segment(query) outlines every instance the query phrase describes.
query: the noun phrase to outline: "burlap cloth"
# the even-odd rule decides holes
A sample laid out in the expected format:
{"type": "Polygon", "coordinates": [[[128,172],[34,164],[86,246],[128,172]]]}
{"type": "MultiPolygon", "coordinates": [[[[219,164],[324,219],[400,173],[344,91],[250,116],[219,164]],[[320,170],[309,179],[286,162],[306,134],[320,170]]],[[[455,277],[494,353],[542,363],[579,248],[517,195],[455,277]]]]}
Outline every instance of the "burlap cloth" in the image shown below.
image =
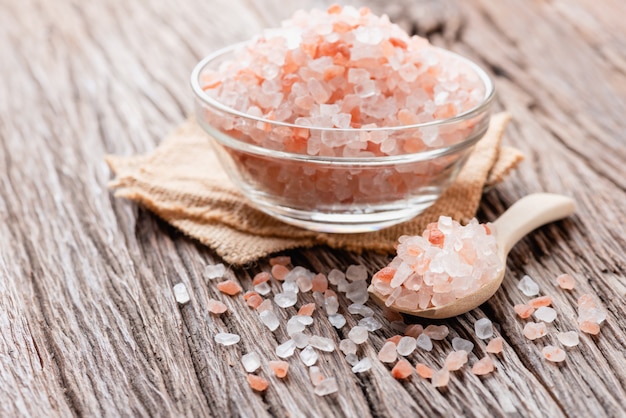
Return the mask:
{"type": "Polygon", "coordinates": [[[497,183],[524,158],[518,150],[500,146],[503,131],[511,116],[505,113],[493,115],[488,132],[478,143],[455,182],[429,209],[410,221],[377,232],[354,234],[328,234],[309,231],[285,224],[255,209],[228,179],[211,147],[207,135],[192,118],[188,120],[163,141],[151,155],[126,157],[110,156],[106,159],[116,177],[109,185],[115,189],[115,196],[128,198],[144,206],[175,227],[213,249],[228,263],[245,264],[278,251],[321,244],[353,251],[372,250],[380,252],[393,252],[399,236],[405,234],[420,235],[428,223],[435,221],[442,214],[462,222],[475,216],[484,187],[497,183]]]}

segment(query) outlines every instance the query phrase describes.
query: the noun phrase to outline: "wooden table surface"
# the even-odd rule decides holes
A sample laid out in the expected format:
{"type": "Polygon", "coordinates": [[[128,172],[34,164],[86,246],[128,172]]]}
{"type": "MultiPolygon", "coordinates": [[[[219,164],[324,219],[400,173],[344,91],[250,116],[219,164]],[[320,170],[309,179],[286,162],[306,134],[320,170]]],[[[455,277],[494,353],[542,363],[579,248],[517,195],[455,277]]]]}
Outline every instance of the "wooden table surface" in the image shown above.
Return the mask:
{"type": "MultiPolygon", "coordinates": [[[[323,1],[182,0],[96,1],[0,0],[0,323],[0,416],[351,416],[476,416],[579,417],[626,416],[626,250],[626,25],[624,0],[372,1],[368,4],[377,13],[385,11],[404,27],[476,60],[494,76],[498,90],[497,107],[514,115],[503,142],[523,150],[527,159],[507,180],[485,193],[478,216],[481,221],[491,221],[520,197],[536,191],[570,194],[577,202],[577,214],[567,220],[546,226],[521,241],[512,251],[503,287],[488,303],[465,315],[441,322],[450,328],[450,336],[431,352],[417,351],[408,360],[440,367],[455,335],[475,342],[470,364],[485,355],[485,344],[472,335],[476,319],[490,317],[505,341],[504,354],[495,357],[497,372],[480,379],[467,368],[453,374],[449,387],[440,391],[416,375],[398,382],[375,356],[385,340],[395,334],[376,307],[376,316],[386,324],[358,352],[374,358],[372,371],[355,376],[339,351],[322,355],[318,365],[326,375],[338,377],[339,392],[322,398],[314,395],[305,367],[296,355],[290,359],[290,376],[283,382],[271,376],[266,361],[275,359],[274,346],[286,340],[285,319],[294,307],[281,314],[282,326],[275,334],[268,331],[240,297],[224,298],[202,274],[206,265],[221,262],[216,255],[132,203],[114,198],[106,185],[112,176],[103,159],[106,154],[130,155],[149,152],[193,110],[188,78],[195,63],[216,48],[246,39],[289,16],[297,8],[326,7],[323,1]],[[598,336],[581,335],[580,346],[567,350],[567,361],[558,365],[543,360],[540,348],[556,341],[554,331],[576,329],[576,299],[585,292],[594,295],[609,315],[598,336]],[[524,322],[514,316],[513,305],[528,300],[516,287],[520,276],[530,274],[553,299],[559,315],[545,338],[532,343],[522,336],[524,322]],[[264,359],[261,374],[271,380],[266,394],[255,394],[247,384],[240,357],[253,349],[264,359]],[[174,300],[172,285],[183,281],[192,294],[192,302],[180,308],[174,300]],[[226,301],[231,312],[218,318],[205,311],[209,296],[226,301]],[[243,341],[231,347],[217,346],[212,337],[223,330],[240,334],[243,341]],[[577,289],[569,293],[554,287],[554,277],[569,272],[577,281],[577,289]]],[[[295,264],[323,272],[363,262],[373,272],[387,263],[391,257],[318,248],[288,252],[295,264]]],[[[348,315],[348,324],[337,332],[321,314],[310,331],[339,341],[359,319],[348,315]]],[[[245,268],[230,268],[229,274],[250,289],[252,275],[269,268],[267,259],[245,268]]],[[[301,296],[297,306],[312,300],[311,294],[301,296]]],[[[349,302],[341,296],[342,312],[349,302]]]]}

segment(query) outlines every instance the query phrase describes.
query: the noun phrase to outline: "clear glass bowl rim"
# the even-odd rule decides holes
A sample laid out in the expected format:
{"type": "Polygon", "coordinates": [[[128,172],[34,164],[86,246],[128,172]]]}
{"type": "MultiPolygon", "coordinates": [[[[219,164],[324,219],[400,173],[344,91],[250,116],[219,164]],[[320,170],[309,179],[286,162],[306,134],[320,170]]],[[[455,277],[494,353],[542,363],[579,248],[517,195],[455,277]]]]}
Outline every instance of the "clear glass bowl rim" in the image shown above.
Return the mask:
{"type": "MultiPolygon", "coordinates": [[[[489,110],[495,96],[495,85],[490,76],[477,64],[469,59],[451,51],[439,47],[431,46],[441,53],[448,54],[462,61],[472,69],[481,80],[485,88],[485,94],[482,101],[476,106],[451,118],[437,120],[419,124],[369,128],[348,128],[320,127],[301,125],[267,119],[247,114],[225,105],[206,94],[200,84],[200,77],[206,66],[216,59],[246,46],[250,42],[242,42],[219,49],[202,59],[194,68],[191,74],[190,83],[194,94],[203,104],[230,115],[258,122],[266,123],[272,126],[305,129],[319,131],[346,132],[357,134],[364,132],[388,132],[413,130],[423,128],[448,126],[471,118],[489,110]]],[[[238,140],[223,133],[216,140],[241,151],[268,156],[274,158],[282,158],[312,162],[327,163],[369,164],[374,163],[382,165],[397,162],[404,162],[425,161],[441,156],[451,154],[473,145],[482,137],[475,135],[463,141],[442,148],[433,148],[415,153],[367,157],[339,157],[313,156],[305,154],[299,154],[266,148],[238,140]]]]}

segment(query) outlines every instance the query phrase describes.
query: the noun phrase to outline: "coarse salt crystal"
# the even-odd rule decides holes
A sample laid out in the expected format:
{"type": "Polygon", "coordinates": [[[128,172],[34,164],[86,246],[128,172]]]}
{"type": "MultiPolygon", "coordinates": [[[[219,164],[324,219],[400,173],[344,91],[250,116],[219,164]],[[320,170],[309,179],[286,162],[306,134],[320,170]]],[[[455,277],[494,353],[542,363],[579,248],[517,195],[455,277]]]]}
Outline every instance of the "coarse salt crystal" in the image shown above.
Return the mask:
{"type": "Polygon", "coordinates": [[[496,337],[489,342],[486,347],[486,351],[489,353],[497,354],[502,352],[503,350],[503,338],[501,337],[496,337]]]}
{"type": "Polygon", "coordinates": [[[315,310],[315,303],[308,303],[306,304],[301,306],[297,314],[301,316],[307,316],[305,315],[311,316],[315,310]]]}
{"type": "Polygon", "coordinates": [[[261,312],[260,312],[259,316],[264,325],[271,331],[275,331],[279,326],[280,324],[278,318],[275,313],[271,310],[265,310],[261,312]]]}
{"type": "Polygon", "coordinates": [[[529,305],[525,304],[518,304],[514,306],[514,310],[519,317],[523,319],[525,319],[531,316],[535,310],[535,308],[529,305]]]}
{"type": "Polygon", "coordinates": [[[345,279],[345,275],[342,271],[335,269],[333,269],[328,273],[327,278],[331,284],[337,286],[341,280],[345,279]]]}
{"type": "Polygon", "coordinates": [[[348,307],[348,311],[350,314],[357,315],[357,314],[362,316],[363,317],[370,317],[374,316],[374,311],[370,308],[362,304],[352,303],[354,304],[349,305],[348,307]]]}
{"type": "Polygon", "coordinates": [[[249,373],[253,373],[255,371],[260,367],[261,363],[260,356],[256,352],[252,352],[242,356],[241,360],[245,370],[249,373]]]}
{"type": "Polygon", "coordinates": [[[308,344],[309,346],[309,336],[301,332],[297,332],[291,335],[290,334],[291,339],[296,343],[296,347],[300,349],[305,348],[308,344]]]}
{"type": "Polygon", "coordinates": [[[485,375],[490,373],[494,371],[495,367],[492,359],[488,355],[477,362],[473,365],[471,370],[473,374],[478,375],[485,375]]]}
{"type": "Polygon", "coordinates": [[[217,314],[221,314],[227,311],[228,310],[227,306],[223,303],[214,299],[209,299],[207,302],[207,309],[212,313],[217,314]]]}
{"type": "Polygon", "coordinates": [[[217,284],[217,286],[216,286],[221,292],[231,296],[237,295],[239,293],[243,290],[241,286],[237,283],[231,280],[227,280],[217,284]]]}
{"type": "Polygon", "coordinates": [[[402,356],[407,356],[414,352],[416,348],[416,338],[406,336],[401,338],[397,344],[397,353],[402,356]]]}
{"type": "Polygon", "coordinates": [[[557,315],[556,311],[552,308],[544,306],[539,308],[534,312],[534,317],[538,320],[549,323],[553,322],[556,319],[557,315]]]}
{"type": "Polygon", "coordinates": [[[239,342],[241,339],[239,335],[230,333],[219,333],[214,336],[214,338],[215,342],[222,345],[227,346],[233,345],[239,342]]]}
{"type": "Polygon", "coordinates": [[[468,353],[463,350],[458,351],[454,351],[450,352],[445,360],[444,364],[446,368],[450,371],[454,371],[459,370],[462,366],[466,364],[468,360],[468,353]]]}
{"type": "Polygon", "coordinates": [[[552,362],[561,362],[565,360],[566,356],[565,351],[560,348],[553,346],[549,345],[542,348],[542,353],[546,359],[552,362]]]}
{"type": "Polygon", "coordinates": [[[259,376],[252,374],[248,374],[247,379],[248,382],[251,388],[256,391],[262,392],[268,389],[269,383],[267,380],[259,376]]]}
{"type": "Polygon", "coordinates": [[[309,338],[309,345],[322,351],[329,352],[334,351],[335,347],[334,343],[331,339],[315,335],[314,335],[309,338]]]}
{"type": "Polygon", "coordinates": [[[285,361],[279,360],[278,361],[274,360],[269,362],[269,365],[272,370],[276,376],[280,378],[284,378],[287,375],[289,367],[289,363],[285,361]]]}
{"type": "Polygon", "coordinates": [[[529,296],[536,296],[539,292],[539,287],[537,283],[528,275],[524,275],[518,284],[518,288],[521,290],[524,295],[529,296]]]}
{"type": "Polygon", "coordinates": [[[549,296],[541,296],[532,299],[528,301],[529,305],[536,309],[541,307],[550,306],[552,303],[552,298],[549,296]]]}
{"type": "Polygon", "coordinates": [[[474,346],[472,342],[465,339],[458,337],[456,337],[452,339],[452,346],[455,351],[465,351],[469,353],[473,350],[474,346]]]}
{"type": "Polygon", "coordinates": [[[256,309],[256,311],[260,313],[267,310],[272,310],[272,304],[271,300],[267,299],[265,299],[256,309]]]}
{"type": "Polygon", "coordinates": [[[320,273],[320,274],[315,275],[312,279],[311,286],[311,290],[315,291],[324,292],[328,289],[328,281],[326,276],[320,273]]]}
{"type": "Polygon", "coordinates": [[[433,369],[429,367],[422,363],[417,363],[415,369],[419,376],[425,379],[430,378],[432,378],[434,371],[433,369]]]}
{"type": "Polygon", "coordinates": [[[300,291],[299,290],[298,284],[294,281],[287,281],[285,280],[282,285],[282,289],[284,293],[292,293],[296,294],[300,291]]]}
{"type": "Polygon", "coordinates": [[[374,332],[382,328],[382,324],[379,321],[372,317],[364,317],[359,321],[358,326],[365,327],[370,332],[374,332]]]}
{"type": "Polygon", "coordinates": [[[368,279],[368,273],[367,268],[363,265],[350,265],[347,269],[345,275],[346,279],[353,282],[356,281],[362,281],[368,279]]]}
{"type": "Polygon", "coordinates": [[[423,333],[424,334],[419,335],[417,339],[416,340],[417,347],[418,347],[426,351],[431,351],[433,348],[433,344],[431,339],[428,335],[423,333]]]}
{"type": "Polygon", "coordinates": [[[390,363],[396,361],[397,357],[396,345],[391,342],[386,342],[382,347],[378,354],[378,358],[381,362],[390,363]]]}
{"type": "Polygon", "coordinates": [[[557,338],[561,344],[567,347],[573,347],[579,344],[579,334],[575,331],[570,331],[566,332],[561,332],[557,334],[557,338]]]}
{"type": "Polygon", "coordinates": [[[423,333],[431,339],[434,340],[442,340],[449,334],[449,330],[447,326],[443,325],[439,326],[433,325],[429,325],[424,329],[423,333]]]}
{"type": "Polygon", "coordinates": [[[556,281],[558,285],[559,286],[563,289],[567,290],[571,290],[575,288],[575,280],[568,274],[560,274],[562,275],[557,276],[556,281]]]}
{"type": "Polygon", "coordinates": [[[491,321],[487,318],[482,318],[476,321],[474,326],[476,338],[477,337],[484,340],[493,336],[493,326],[491,321]]]}
{"type": "Polygon", "coordinates": [[[189,302],[190,301],[190,297],[186,287],[183,283],[179,283],[173,286],[173,291],[175,299],[178,304],[183,305],[189,302]]]}
{"type": "Polygon", "coordinates": [[[348,338],[356,344],[361,344],[368,340],[368,330],[366,327],[362,326],[355,326],[350,330],[348,334],[348,338]]]}
{"type": "Polygon", "coordinates": [[[288,340],[284,343],[276,347],[275,352],[278,357],[283,358],[287,358],[293,355],[295,351],[296,345],[295,341],[293,339],[289,339],[291,340],[288,340]]]}
{"type": "Polygon", "coordinates": [[[327,315],[332,315],[337,313],[339,306],[338,300],[336,296],[332,296],[324,298],[324,304],[327,315]]]}
{"type": "Polygon", "coordinates": [[[319,396],[325,396],[334,393],[338,391],[338,386],[337,382],[335,378],[326,378],[321,381],[314,389],[315,394],[319,396]]]}
{"type": "Polygon", "coordinates": [[[546,335],[547,331],[545,323],[541,322],[542,323],[528,322],[525,326],[523,330],[524,336],[530,340],[534,340],[542,337],[546,335]]]}
{"type": "Polygon", "coordinates": [[[350,353],[345,356],[345,358],[346,362],[352,366],[356,365],[359,361],[359,359],[357,355],[353,353],[350,353]]]}
{"type": "Polygon", "coordinates": [[[314,349],[312,346],[307,347],[301,351],[299,355],[301,359],[306,366],[311,366],[315,364],[317,362],[318,358],[318,354],[314,349]]]}
{"type": "Polygon", "coordinates": [[[325,378],[325,377],[317,366],[313,366],[309,368],[309,376],[312,383],[315,386],[319,385],[325,378]]]}
{"type": "Polygon", "coordinates": [[[403,379],[407,378],[412,375],[413,368],[409,362],[404,359],[400,359],[392,369],[392,376],[396,379],[403,379]]]}
{"type": "Polygon", "coordinates": [[[283,265],[279,264],[276,264],[272,266],[271,270],[271,274],[275,279],[279,281],[283,281],[288,273],[290,272],[290,269],[283,265]]]}
{"type": "Polygon", "coordinates": [[[204,277],[209,280],[224,277],[226,270],[225,266],[221,263],[213,265],[207,265],[204,270],[204,277]]]}
{"type": "Polygon", "coordinates": [[[284,266],[288,266],[291,262],[291,257],[287,256],[277,256],[269,259],[269,264],[272,266],[279,264],[284,266]]]}
{"type": "Polygon", "coordinates": [[[435,387],[443,387],[447,386],[449,382],[450,374],[448,369],[444,367],[444,368],[433,373],[431,380],[432,385],[435,387]]]}
{"type": "Polygon", "coordinates": [[[352,368],[352,372],[355,373],[362,373],[367,371],[371,369],[372,365],[371,361],[369,357],[364,357],[364,358],[358,361],[352,368]]]}
{"type": "Polygon", "coordinates": [[[293,292],[282,292],[284,293],[279,293],[274,296],[274,301],[279,307],[284,308],[294,306],[297,302],[297,294],[293,292]]]}
{"type": "Polygon", "coordinates": [[[268,282],[263,282],[259,284],[258,284],[253,287],[255,291],[261,295],[265,296],[271,292],[271,288],[268,282]]]}
{"type": "Polygon", "coordinates": [[[410,336],[416,338],[423,332],[423,326],[419,324],[412,324],[407,326],[405,330],[405,334],[406,336],[410,336]]]}
{"type": "Polygon", "coordinates": [[[346,323],[346,319],[343,315],[339,314],[333,314],[328,317],[330,323],[337,329],[341,329],[346,323]]]}

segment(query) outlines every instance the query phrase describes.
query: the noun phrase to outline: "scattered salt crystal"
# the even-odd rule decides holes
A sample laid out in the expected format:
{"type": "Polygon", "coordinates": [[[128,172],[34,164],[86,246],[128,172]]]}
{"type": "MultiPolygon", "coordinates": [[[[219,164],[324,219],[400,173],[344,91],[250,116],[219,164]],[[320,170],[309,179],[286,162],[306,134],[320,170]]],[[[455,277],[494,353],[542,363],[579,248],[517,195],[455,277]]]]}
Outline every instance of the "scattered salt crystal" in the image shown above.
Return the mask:
{"type": "Polygon", "coordinates": [[[252,352],[242,356],[241,360],[243,365],[246,372],[251,373],[255,371],[260,367],[261,363],[260,356],[256,352],[252,352]]]}
{"type": "Polygon", "coordinates": [[[392,342],[386,342],[382,347],[378,354],[378,358],[381,362],[390,363],[396,361],[397,357],[396,345],[392,342]]]}
{"type": "Polygon", "coordinates": [[[336,296],[332,296],[325,298],[324,301],[325,308],[327,315],[332,315],[337,313],[339,306],[338,300],[336,296]]]}
{"type": "Polygon", "coordinates": [[[525,326],[523,330],[524,336],[530,340],[534,340],[542,337],[546,335],[547,331],[545,323],[541,322],[542,323],[528,322],[525,326]]]}
{"type": "Polygon", "coordinates": [[[259,316],[264,325],[271,331],[275,331],[279,326],[279,322],[278,318],[274,312],[270,309],[269,310],[265,310],[260,313],[259,316]]]}
{"type": "Polygon", "coordinates": [[[431,339],[434,340],[442,340],[449,334],[449,330],[447,326],[443,325],[438,326],[434,325],[429,325],[424,329],[423,333],[431,339]]]}
{"type": "Polygon", "coordinates": [[[593,296],[592,296],[588,294],[584,294],[579,297],[579,298],[577,302],[579,308],[584,308],[586,309],[591,308],[595,308],[598,306],[597,305],[594,300],[593,296]]]}
{"type": "Polygon", "coordinates": [[[301,306],[299,310],[298,311],[297,315],[302,316],[311,316],[313,313],[315,309],[315,303],[308,303],[306,304],[301,306]]]}
{"type": "Polygon", "coordinates": [[[341,279],[340,279],[337,285],[337,290],[340,292],[346,292],[350,283],[347,279],[343,278],[341,279]]]}
{"type": "Polygon", "coordinates": [[[445,367],[450,371],[454,371],[459,370],[462,366],[466,364],[468,360],[468,353],[463,350],[458,351],[453,351],[449,353],[444,363],[445,367]]]}
{"type": "Polygon", "coordinates": [[[345,275],[346,279],[353,282],[356,281],[360,281],[367,280],[368,274],[367,268],[363,265],[350,265],[347,269],[345,275]]]}
{"type": "Polygon", "coordinates": [[[560,274],[556,279],[557,284],[563,289],[567,290],[571,290],[575,288],[575,280],[568,274],[560,274]]]}
{"type": "Polygon", "coordinates": [[[217,284],[216,286],[221,292],[231,296],[237,295],[239,293],[243,290],[241,286],[237,283],[231,280],[227,280],[217,284]]]}
{"type": "Polygon", "coordinates": [[[415,369],[419,376],[425,379],[428,378],[432,378],[433,376],[434,370],[431,368],[422,363],[417,363],[415,369]]]}
{"type": "Polygon", "coordinates": [[[215,342],[222,345],[227,346],[229,346],[238,343],[241,339],[239,335],[235,334],[227,333],[219,333],[214,336],[214,338],[215,342]]]}
{"type": "Polygon", "coordinates": [[[252,281],[253,286],[255,286],[259,284],[267,282],[270,278],[270,274],[267,272],[263,271],[256,274],[253,278],[253,283],[252,281]]]}
{"type": "Polygon", "coordinates": [[[534,317],[538,320],[549,323],[553,322],[556,319],[557,315],[556,311],[554,309],[549,307],[544,306],[539,308],[534,312],[534,317]]]}
{"type": "Polygon", "coordinates": [[[399,379],[403,379],[407,378],[412,375],[413,368],[407,360],[401,358],[392,369],[391,373],[394,378],[399,379]]]}
{"type": "Polygon", "coordinates": [[[329,352],[334,351],[335,347],[334,343],[331,339],[315,335],[314,335],[309,338],[309,345],[322,351],[329,352]]]}
{"type": "Polygon", "coordinates": [[[315,364],[317,362],[318,358],[318,353],[314,350],[312,346],[307,346],[306,348],[301,351],[299,355],[301,359],[306,366],[311,366],[315,364]]]}
{"type": "Polygon", "coordinates": [[[309,336],[301,332],[297,332],[291,335],[290,335],[296,344],[296,347],[300,349],[305,348],[308,344],[309,346],[309,336]]]}
{"type": "Polygon", "coordinates": [[[482,318],[475,322],[474,328],[476,337],[483,340],[489,338],[493,336],[493,329],[492,322],[487,318],[482,318]]]}
{"type": "Polygon", "coordinates": [[[525,319],[531,316],[535,310],[535,308],[529,305],[525,304],[518,304],[514,306],[514,310],[519,317],[523,319],[525,319]]]}
{"type": "Polygon", "coordinates": [[[284,266],[288,266],[291,262],[291,257],[287,256],[277,256],[269,259],[269,264],[272,266],[279,264],[284,266]]]}
{"type": "Polygon", "coordinates": [[[552,298],[549,296],[542,296],[531,299],[528,302],[529,305],[536,309],[542,307],[546,306],[550,306],[552,303],[552,298]]]}
{"type": "Polygon", "coordinates": [[[496,337],[489,342],[486,347],[486,351],[489,353],[497,354],[502,352],[503,348],[503,341],[502,337],[496,337]]]}
{"type": "Polygon", "coordinates": [[[411,354],[416,348],[416,339],[408,336],[403,336],[399,341],[397,345],[397,353],[402,356],[407,356],[411,354]]]}
{"type": "Polygon", "coordinates": [[[343,315],[339,314],[333,314],[328,317],[330,323],[337,329],[341,329],[346,323],[346,319],[343,315]]]}
{"type": "Polygon", "coordinates": [[[402,339],[402,335],[396,335],[387,339],[386,341],[390,341],[394,343],[397,346],[401,339],[402,339]]]}
{"type": "Polygon", "coordinates": [[[353,353],[350,353],[345,356],[346,362],[352,366],[356,365],[357,364],[359,360],[357,355],[353,353]]]}
{"type": "Polygon", "coordinates": [[[561,332],[557,334],[557,338],[561,344],[562,344],[567,347],[573,347],[579,344],[579,334],[575,331],[569,331],[567,332],[561,332]]]}
{"type": "Polygon", "coordinates": [[[358,326],[365,327],[370,332],[374,332],[382,328],[382,324],[379,321],[372,317],[366,317],[364,318],[363,318],[359,321],[358,326]]]}
{"type": "Polygon", "coordinates": [[[207,301],[207,309],[212,313],[216,314],[220,314],[225,312],[228,310],[227,306],[223,303],[212,298],[207,301]]]}
{"type": "Polygon", "coordinates": [[[293,339],[289,339],[291,340],[288,340],[284,343],[276,347],[275,352],[278,357],[283,358],[287,358],[293,355],[295,351],[296,345],[295,341],[293,339]]]}
{"type": "Polygon", "coordinates": [[[435,387],[443,387],[447,386],[449,382],[450,374],[448,369],[444,367],[444,368],[440,370],[433,373],[431,380],[432,385],[435,387]]]}
{"type": "Polygon", "coordinates": [[[419,324],[412,324],[407,326],[405,330],[405,334],[406,336],[410,336],[416,338],[423,332],[423,326],[419,324]]]}
{"type": "Polygon", "coordinates": [[[269,365],[272,370],[276,376],[280,378],[284,378],[287,374],[289,367],[289,363],[285,361],[279,360],[278,361],[274,360],[269,362],[269,365]]]}
{"type": "Polygon", "coordinates": [[[344,339],[340,341],[339,348],[344,354],[344,355],[351,354],[349,353],[355,354],[357,350],[357,346],[352,340],[348,339],[344,339]]]}
{"type": "Polygon", "coordinates": [[[259,376],[252,374],[248,374],[247,379],[248,382],[250,386],[253,390],[261,392],[265,391],[268,387],[269,386],[269,382],[265,379],[259,376]]]}
{"type": "Polygon", "coordinates": [[[284,293],[279,293],[274,296],[274,301],[279,307],[284,308],[290,307],[295,305],[297,301],[297,294],[292,292],[282,292],[284,293]]]}
{"type": "Polygon", "coordinates": [[[330,283],[336,286],[338,285],[341,280],[345,279],[345,274],[339,270],[335,269],[333,269],[328,273],[327,277],[330,283]]]}
{"type": "Polygon", "coordinates": [[[282,289],[284,293],[293,293],[297,294],[299,292],[299,288],[296,282],[294,281],[285,281],[284,283],[283,281],[282,289]]]}
{"type": "Polygon", "coordinates": [[[313,286],[312,279],[306,276],[299,276],[296,280],[296,282],[301,293],[302,292],[308,292],[312,290],[313,286]]]}
{"type": "Polygon", "coordinates": [[[190,297],[186,287],[183,283],[179,283],[173,286],[173,291],[175,298],[175,299],[178,304],[183,305],[189,302],[190,301],[190,297]]]}
{"type": "Polygon", "coordinates": [[[255,291],[261,295],[265,296],[271,292],[271,288],[268,282],[263,282],[253,287],[255,291]]]}
{"type": "Polygon", "coordinates": [[[542,353],[546,359],[552,362],[561,362],[565,360],[566,356],[565,351],[558,347],[549,345],[542,348],[542,353]]]}
{"type": "Polygon", "coordinates": [[[369,357],[364,357],[364,358],[357,362],[352,368],[352,372],[355,373],[360,373],[365,372],[371,369],[372,365],[371,361],[369,357]]]}
{"type": "Polygon", "coordinates": [[[272,304],[271,300],[267,299],[266,299],[255,309],[260,313],[267,310],[272,310],[272,304]]]}
{"type": "Polygon", "coordinates": [[[290,272],[290,269],[280,264],[276,264],[272,266],[271,270],[271,274],[275,279],[279,281],[283,281],[288,273],[290,272]]]}
{"type": "Polygon", "coordinates": [[[539,287],[537,283],[528,275],[524,275],[518,284],[518,288],[521,290],[524,295],[529,296],[536,296],[539,292],[539,287]]]}
{"type": "Polygon", "coordinates": [[[431,351],[433,347],[433,344],[431,339],[427,334],[423,333],[418,336],[416,340],[416,346],[426,351],[431,351]]]}
{"type": "Polygon", "coordinates": [[[368,301],[369,295],[367,289],[368,285],[366,281],[356,281],[349,284],[346,291],[346,297],[354,303],[363,304],[368,301]]]}
{"type": "Polygon", "coordinates": [[[287,335],[292,336],[297,333],[300,333],[305,330],[306,325],[305,324],[298,320],[296,316],[289,318],[287,325],[287,335]]]}
{"type": "Polygon", "coordinates": [[[213,265],[207,265],[204,270],[204,277],[209,280],[224,277],[226,270],[225,266],[221,263],[213,265]]]}
{"type": "Polygon", "coordinates": [[[600,327],[598,323],[587,321],[583,321],[579,322],[579,329],[583,332],[593,335],[598,335],[600,331],[600,327]]]}
{"type": "Polygon", "coordinates": [[[317,366],[313,366],[309,368],[309,376],[313,385],[316,386],[320,384],[325,378],[325,377],[317,366]]]}
{"type": "Polygon", "coordinates": [[[312,290],[314,291],[325,292],[328,288],[328,281],[325,275],[324,275],[320,273],[320,274],[315,275],[312,279],[312,290]]]}
{"type": "Polygon", "coordinates": [[[490,373],[494,371],[495,367],[492,360],[488,355],[474,364],[471,370],[473,374],[478,375],[485,375],[490,373]]]}
{"type": "Polygon", "coordinates": [[[370,317],[374,316],[374,311],[370,308],[362,304],[352,303],[354,304],[349,305],[348,308],[348,312],[351,314],[356,315],[356,314],[360,315],[364,317],[370,317]]]}
{"type": "Polygon", "coordinates": [[[452,339],[452,346],[455,351],[465,351],[469,353],[473,350],[474,346],[472,342],[465,339],[458,337],[456,337],[452,339]]]}
{"type": "Polygon", "coordinates": [[[337,382],[335,378],[326,378],[317,385],[314,390],[315,394],[319,396],[325,396],[334,393],[338,391],[338,387],[337,382]]]}

